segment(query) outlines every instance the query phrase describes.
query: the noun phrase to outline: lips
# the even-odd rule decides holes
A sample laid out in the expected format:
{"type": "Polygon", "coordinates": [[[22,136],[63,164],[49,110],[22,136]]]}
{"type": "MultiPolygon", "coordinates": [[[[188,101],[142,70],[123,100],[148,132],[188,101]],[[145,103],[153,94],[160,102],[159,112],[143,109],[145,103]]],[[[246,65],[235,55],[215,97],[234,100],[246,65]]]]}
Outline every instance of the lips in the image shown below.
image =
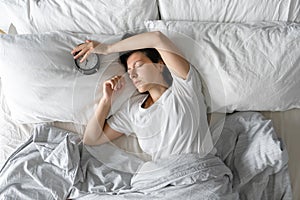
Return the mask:
{"type": "Polygon", "coordinates": [[[135,86],[136,86],[142,81],[135,81],[133,82],[135,86]]]}

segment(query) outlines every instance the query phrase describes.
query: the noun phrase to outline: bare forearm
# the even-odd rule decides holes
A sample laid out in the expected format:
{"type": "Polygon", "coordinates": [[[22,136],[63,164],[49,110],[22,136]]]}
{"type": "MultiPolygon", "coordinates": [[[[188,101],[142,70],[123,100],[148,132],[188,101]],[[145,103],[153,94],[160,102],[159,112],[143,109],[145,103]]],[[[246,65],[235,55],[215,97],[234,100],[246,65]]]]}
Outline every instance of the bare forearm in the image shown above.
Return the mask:
{"type": "Polygon", "coordinates": [[[154,32],[148,32],[136,35],[107,46],[106,51],[107,54],[117,52],[127,51],[132,50],[148,48],[155,48],[160,54],[164,62],[169,69],[178,76],[185,79],[189,70],[189,64],[186,60],[183,55],[180,51],[171,40],[162,33],[158,31],[154,32]]]}
{"type": "Polygon", "coordinates": [[[95,113],[89,121],[86,128],[83,139],[84,144],[90,145],[94,145],[98,143],[103,133],[104,123],[105,125],[105,120],[109,112],[111,106],[111,102],[109,100],[101,99],[99,103],[95,113]]]}
{"type": "MultiPolygon", "coordinates": [[[[158,31],[154,32],[147,32],[133,36],[110,45],[108,45],[107,52],[108,53],[120,52],[125,51],[138,49],[149,48],[156,48],[157,50],[172,51],[173,51],[177,49],[173,43],[165,36],[161,33],[161,32],[158,31]]],[[[180,52],[175,52],[178,53],[180,52]]]]}
{"type": "Polygon", "coordinates": [[[108,46],[108,52],[110,53],[126,51],[131,50],[146,48],[155,48],[155,45],[157,45],[159,37],[157,33],[158,32],[147,32],[145,33],[139,34],[120,41],[116,43],[112,44],[108,46]]]}
{"type": "Polygon", "coordinates": [[[154,32],[148,32],[136,35],[112,44],[107,44],[96,42],[89,41],[74,48],[71,53],[73,54],[79,51],[74,58],[75,59],[80,58],[78,57],[83,56],[81,61],[85,60],[90,53],[107,54],[126,51],[133,50],[148,48],[155,48],[160,54],[165,65],[174,73],[178,76],[185,79],[188,73],[189,69],[189,64],[182,54],[172,41],[159,31],[154,32]]]}

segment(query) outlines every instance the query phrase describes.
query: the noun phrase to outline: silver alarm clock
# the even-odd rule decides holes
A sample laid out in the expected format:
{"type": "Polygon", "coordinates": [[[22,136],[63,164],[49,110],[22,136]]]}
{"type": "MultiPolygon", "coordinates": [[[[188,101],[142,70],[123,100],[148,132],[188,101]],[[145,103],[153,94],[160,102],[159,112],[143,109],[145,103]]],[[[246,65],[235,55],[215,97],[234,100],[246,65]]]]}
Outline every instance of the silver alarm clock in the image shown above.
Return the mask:
{"type": "MultiPolygon", "coordinates": [[[[76,59],[74,59],[75,64],[77,69],[82,73],[86,75],[90,75],[96,73],[99,69],[100,65],[100,61],[99,56],[98,54],[92,53],[84,60],[86,61],[80,62],[83,56],[80,57],[76,59]]],[[[76,55],[75,53],[74,57],[76,55]]]]}

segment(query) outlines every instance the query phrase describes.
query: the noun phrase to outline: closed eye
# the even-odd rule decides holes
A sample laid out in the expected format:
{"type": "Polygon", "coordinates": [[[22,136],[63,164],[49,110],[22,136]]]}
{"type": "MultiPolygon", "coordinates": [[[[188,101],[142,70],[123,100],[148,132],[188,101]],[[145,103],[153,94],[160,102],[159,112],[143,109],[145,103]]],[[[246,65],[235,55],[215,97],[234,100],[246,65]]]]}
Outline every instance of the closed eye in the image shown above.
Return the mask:
{"type": "Polygon", "coordinates": [[[140,67],[143,66],[144,62],[138,61],[136,61],[133,65],[132,67],[128,67],[127,70],[129,72],[133,71],[132,70],[140,67]]]}
{"type": "Polygon", "coordinates": [[[141,67],[141,65],[142,67],[144,63],[140,62],[137,62],[134,67],[137,68],[141,67]]]}

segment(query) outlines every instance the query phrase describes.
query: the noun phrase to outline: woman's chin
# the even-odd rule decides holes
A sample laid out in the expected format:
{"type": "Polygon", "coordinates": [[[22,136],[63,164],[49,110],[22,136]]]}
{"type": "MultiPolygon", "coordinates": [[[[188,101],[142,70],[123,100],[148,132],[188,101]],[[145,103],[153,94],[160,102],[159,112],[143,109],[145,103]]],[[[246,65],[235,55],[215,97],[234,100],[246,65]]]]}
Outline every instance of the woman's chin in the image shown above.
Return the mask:
{"type": "Polygon", "coordinates": [[[140,85],[140,86],[137,87],[138,92],[141,93],[147,92],[147,89],[144,87],[140,85]]]}
{"type": "Polygon", "coordinates": [[[145,90],[141,88],[137,88],[137,89],[139,93],[143,93],[147,91],[148,90],[145,90]]]}

